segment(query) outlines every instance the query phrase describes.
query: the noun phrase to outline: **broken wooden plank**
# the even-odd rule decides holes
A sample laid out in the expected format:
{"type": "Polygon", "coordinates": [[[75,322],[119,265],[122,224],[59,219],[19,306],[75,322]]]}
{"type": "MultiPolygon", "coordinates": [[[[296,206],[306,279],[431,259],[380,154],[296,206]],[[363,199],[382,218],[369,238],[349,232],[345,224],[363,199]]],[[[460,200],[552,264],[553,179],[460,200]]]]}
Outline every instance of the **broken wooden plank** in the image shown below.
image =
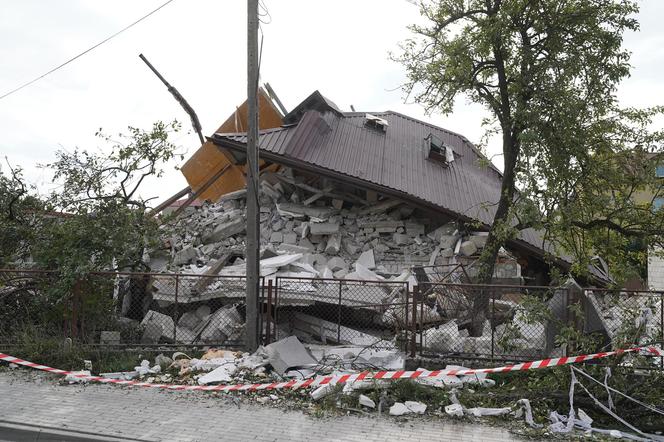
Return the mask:
{"type": "Polygon", "coordinates": [[[315,193],[315,194],[302,202],[306,206],[325,196],[328,196],[330,193],[334,188],[334,186],[329,186],[324,189],[315,193]]]}
{"type": "Polygon", "coordinates": [[[221,270],[228,262],[232,255],[233,254],[227,253],[215,261],[211,266],[209,270],[205,272],[204,277],[200,278],[196,283],[193,288],[196,293],[202,293],[211,283],[215,281],[214,277],[218,275],[221,270]]]}

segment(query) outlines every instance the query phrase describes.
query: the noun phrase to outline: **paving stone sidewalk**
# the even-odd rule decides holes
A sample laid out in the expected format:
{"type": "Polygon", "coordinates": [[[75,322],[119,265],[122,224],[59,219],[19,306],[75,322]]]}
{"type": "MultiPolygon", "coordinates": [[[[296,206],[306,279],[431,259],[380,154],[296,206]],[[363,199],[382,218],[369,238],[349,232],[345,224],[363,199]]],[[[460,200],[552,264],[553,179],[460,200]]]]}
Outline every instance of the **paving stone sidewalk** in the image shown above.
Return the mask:
{"type": "Polygon", "coordinates": [[[64,386],[58,385],[52,377],[22,372],[0,372],[0,421],[85,432],[150,441],[204,441],[217,440],[240,441],[360,441],[364,442],[405,441],[508,441],[517,440],[504,429],[463,423],[456,423],[441,419],[414,419],[401,424],[394,418],[360,417],[352,416],[320,419],[308,416],[299,411],[286,411],[281,409],[239,402],[227,397],[210,397],[200,392],[174,392],[94,384],[64,386]]]}

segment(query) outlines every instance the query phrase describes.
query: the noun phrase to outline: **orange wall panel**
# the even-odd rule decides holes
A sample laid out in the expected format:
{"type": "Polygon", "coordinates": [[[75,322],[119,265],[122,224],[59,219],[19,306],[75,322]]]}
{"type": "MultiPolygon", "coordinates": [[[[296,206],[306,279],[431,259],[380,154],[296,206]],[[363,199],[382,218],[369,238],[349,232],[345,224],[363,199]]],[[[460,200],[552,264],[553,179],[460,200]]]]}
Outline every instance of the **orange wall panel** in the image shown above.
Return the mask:
{"type": "MultiPolygon", "coordinates": [[[[231,162],[213,143],[206,141],[189,159],[180,169],[192,190],[195,191],[205,184],[216,172],[231,162]]],[[[198,197],[199,200],[207,200],[216,201],[224,194],[242,189],[245,185],[244,166],[233,166],[220,178],[198,197]]],[[[259,130],[279,127],[282,123],[282,116],[264,91],[260,89],[258,94],[259,108],[259,130]]],[[[248,107],[246,101],[215,131],[219,133],[246,132],[248,125],[248,107]]]]}

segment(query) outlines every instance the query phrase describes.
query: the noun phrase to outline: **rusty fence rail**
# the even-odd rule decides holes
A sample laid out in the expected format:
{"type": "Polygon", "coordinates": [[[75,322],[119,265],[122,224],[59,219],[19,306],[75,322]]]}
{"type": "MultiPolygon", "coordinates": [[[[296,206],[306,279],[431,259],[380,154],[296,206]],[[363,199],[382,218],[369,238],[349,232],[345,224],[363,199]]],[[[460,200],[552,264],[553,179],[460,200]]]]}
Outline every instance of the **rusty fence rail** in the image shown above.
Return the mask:
{"type": "MultiPolygon", "coordinates": [[[[449,283],[423,283],[411,288],[407,282],[346,280],[286,277],[265,277],[260,282],[258,331],[263,345],[294,334],[304,342],[401,349],[411,355],[499,361],[521,361],[569,354],[591,341],[597,350],[664,341],[664,292],[644,292],[592,289],[449,283]]],[[[80,344],[118,347],[139,346],[242,346],[244,342],[246,278],[241,277],[123,272],[97,272],[75,281],[64,281],[58,271],[0,270],[0,345],[10,346],[41,337],[61,340],[68,336],[80,344]]]]}
{"type": "Polygon", "coordinates": [[[16,345],[30,339],[48,338],[61,339],[69,337],[81,344],[120,347],[141,345],[146,346],[241,346],[244,338],[246,279],[242,277],[213,276],[192,274],[168,274],[125,272],[98,272],[90,273],[75,281],[64,281],[57,271],[16,270],[0,270],[0,345],[16,345]]]}
{"type": "MultiPolygon", "coordinates": [[[[462,359],[482,359],[496,361],[521,361],[569,355],[581,351],[595,351],[664,342],[664,292],[593,289],[583,289],[577,286],[551,287],[438,283],[426,283],[413,292],[413,303],[418,313],[416,320],[417,337],[415,346],[420,355],[462,359]]],[[[658,363],[664,369],[664,357],[658,363]]]]}
{"type": "Polygon", "coordinates": [[[278,339],[291,335],[297,335],[301,340],[312,342],[382,348],[399,348],[406,350],[409,340],[410,327],[409,316],[409,282],[295,278],[278,277],[274,279],[272,294],[273,298],[270,339],[278,339]]]}
{"type": "Polygon", "coordinates": [[[458,284],[444,283],[420,284],[419,291],[414,292],[414,301],[417,311],[417,346],[421,354],[452,357],[463,359],[518,360],[529,360],[565,352],[565,348],[557,348],[555,340],[556,327],[551,325],[567,324],[569,320],[567,308],[569,301],[568,290],[561,288],[526,286],[458,284]]]}

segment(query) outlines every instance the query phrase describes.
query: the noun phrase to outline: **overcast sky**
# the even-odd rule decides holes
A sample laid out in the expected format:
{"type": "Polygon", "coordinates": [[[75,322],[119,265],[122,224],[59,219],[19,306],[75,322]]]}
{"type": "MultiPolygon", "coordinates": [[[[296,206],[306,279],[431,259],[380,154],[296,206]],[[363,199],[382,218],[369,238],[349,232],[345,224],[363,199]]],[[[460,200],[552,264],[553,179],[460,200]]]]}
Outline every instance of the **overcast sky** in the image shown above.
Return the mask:
{"type": "MultiPolygon", "coordinates": [[[[93,134],[100,128],[113,135],[130,125],[149,129],[153,121],[178,119],[189,129],[189,118],[137,56],[143,52],[164,76],[179,89],[198,114],[207,136],[246,98],[246,2],[241,0],[176,0],[141,23],[60,70],[0,102],[0,152],[14,164],[22,166],[29,181],[46,190],[52,181],[36,164],[51,162],[57,149],[103,149],[103,144],[93,134]]],[[[270,83],[289,110],[317,88],[343,110],[374,111],[395,110],[460,133],[475,142],[480,141],[482,110],[459,100],[453,116],[426,115],[418,104],[404,104],[404,93],[398,88],[405,80],[402,67],[389,60],[389,51],[398,51],[397,43],[410,35],[405,26],[419,20],[418,8],[404,0],[263,0],[271,17],[265,17],[261,81],[270,83]]],[[[0,1],[0,95],[41,74],[115,32],[162,4],[165,0],[61,0],[57,2],[43,0],[0,1]]],[[[626,35],[625,44],[632,52],[633,76],[620,87],[619,95],[624,105],[645,106],[664,104],[664,88],[661,80],[664,69],[664,0],[642,0],[640,13],[641,33],[626,35]]],[[[163,178],[148,183],[142,195],[165,198],[187,185],[180,172],[171,168],[163,178]]],[[[182,133],[173,138],[189,155],[199,146],[196,135],[182,133]]],[[[499,145],[489,144],[489,155],[499,152],[499,145]]],[[[501,169],[501,157],[494,160],[501,169]]]]}

